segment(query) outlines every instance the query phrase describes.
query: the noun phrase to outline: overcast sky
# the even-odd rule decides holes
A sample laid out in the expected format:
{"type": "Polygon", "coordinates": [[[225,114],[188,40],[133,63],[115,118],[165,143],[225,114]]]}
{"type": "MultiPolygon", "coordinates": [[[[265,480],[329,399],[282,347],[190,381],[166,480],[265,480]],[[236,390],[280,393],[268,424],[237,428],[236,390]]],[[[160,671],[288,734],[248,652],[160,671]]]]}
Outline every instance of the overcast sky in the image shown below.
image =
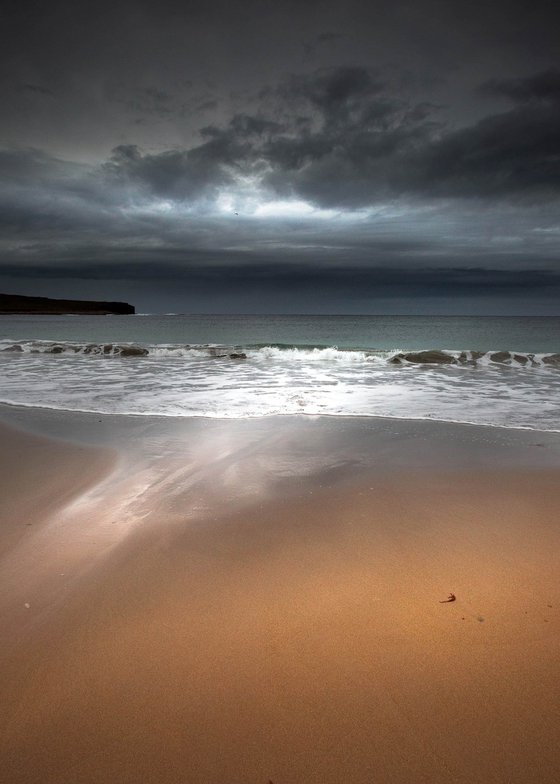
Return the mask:
{"type": "Polygon", "coordinates": [[[558,3],[549,2],[419,0],[400,2],[393,0],[251,0],[238,4],[223,1],[61,2],[40,3],[4,1],[0,22],[0,290],[16,293],[128,300],[143,312],[448,313],[560,314],[560,61],[558,3]]]}

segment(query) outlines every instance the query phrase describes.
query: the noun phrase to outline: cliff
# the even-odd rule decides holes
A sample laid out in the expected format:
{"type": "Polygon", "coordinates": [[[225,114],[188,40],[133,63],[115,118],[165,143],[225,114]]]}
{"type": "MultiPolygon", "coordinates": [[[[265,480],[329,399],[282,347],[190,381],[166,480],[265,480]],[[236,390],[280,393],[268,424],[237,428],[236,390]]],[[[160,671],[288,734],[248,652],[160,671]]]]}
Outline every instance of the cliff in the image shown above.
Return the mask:
{"type": "Polygon", "coordinates": [[[119,302],[91,301],[77,300],[54,299],[42,297],[36,297],[5,294],[0,294],[0,314],[46,314],[55,315],[66,314],[89,315],[126,314],[135,314],[135,307],[127,303],[119,302]]]}

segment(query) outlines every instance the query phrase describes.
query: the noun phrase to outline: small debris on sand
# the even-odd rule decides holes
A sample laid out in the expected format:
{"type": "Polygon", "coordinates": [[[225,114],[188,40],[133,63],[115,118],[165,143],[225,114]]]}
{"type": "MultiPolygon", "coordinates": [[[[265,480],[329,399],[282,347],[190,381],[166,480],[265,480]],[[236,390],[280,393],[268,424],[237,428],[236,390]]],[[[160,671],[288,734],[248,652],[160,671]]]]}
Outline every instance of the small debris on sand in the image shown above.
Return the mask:
{"type": "Polygon", "coordinates": [[[24,605],[25,608],[28,609],[30,608],[30,604],[26,602],[24,605]]]}

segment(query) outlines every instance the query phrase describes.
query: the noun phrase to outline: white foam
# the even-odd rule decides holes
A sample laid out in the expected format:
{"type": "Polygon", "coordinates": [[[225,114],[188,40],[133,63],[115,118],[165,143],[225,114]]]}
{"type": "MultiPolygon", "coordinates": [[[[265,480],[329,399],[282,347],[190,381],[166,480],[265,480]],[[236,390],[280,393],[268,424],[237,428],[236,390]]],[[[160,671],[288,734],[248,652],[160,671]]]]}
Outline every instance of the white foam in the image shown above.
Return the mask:
{"type": "MultiPolygon", "coordinates": [[[[491,361],[489,351],[472,364],[434,365],[409,363],[393,364],[389,361],[398,351],[351,351],[332,348],[286,348],[270,346],[245,349],[246,360],[232,360],[229,354],[240,349],[231,346],[162,344],[148,347],[148,356],[121,357],[122,346],[135,344],[79,344],[48,341],[0,341],[0,350],[18,345],[23,349],[0,353],[0,400],[11,404],[116,414],[234,418],[289,414],[362,416],[429,419],[557,431],[560,427],[560,368],[543,363],[544,354],[527,355],[527,362],[504,365],[491,361]]],[[[457,359],[461,352],[447,351],[457,359]]]]}

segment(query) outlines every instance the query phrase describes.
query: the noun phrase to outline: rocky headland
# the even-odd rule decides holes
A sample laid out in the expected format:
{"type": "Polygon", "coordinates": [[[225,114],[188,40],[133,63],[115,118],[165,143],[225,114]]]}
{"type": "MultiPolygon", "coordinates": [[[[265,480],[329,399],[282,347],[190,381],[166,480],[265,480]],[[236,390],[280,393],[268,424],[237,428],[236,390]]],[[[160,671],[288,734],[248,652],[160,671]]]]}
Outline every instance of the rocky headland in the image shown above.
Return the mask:
{"type": "Polygon", "coordinates": [[[127,303],[119,302],[57,299],[7,294],[0,293],[0,314],[37,314],[60,315],[67,314],[84,315],[135,314],[135,307],[127,303]]]}

